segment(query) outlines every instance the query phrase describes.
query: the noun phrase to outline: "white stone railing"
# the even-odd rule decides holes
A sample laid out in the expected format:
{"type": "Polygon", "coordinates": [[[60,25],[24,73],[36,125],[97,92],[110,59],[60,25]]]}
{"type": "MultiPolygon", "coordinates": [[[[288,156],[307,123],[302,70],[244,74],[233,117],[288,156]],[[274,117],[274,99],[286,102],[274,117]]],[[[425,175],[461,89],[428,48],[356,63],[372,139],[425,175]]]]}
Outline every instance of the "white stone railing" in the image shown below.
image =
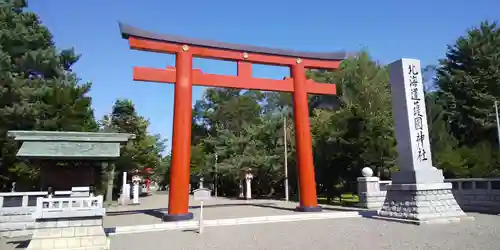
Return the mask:
{"type": "MultiPolygon", "coordinates": [[[[452,183],[452,191],[458,203],[465,212],[477,212],[500,213],[500,178],[465,178],[461,179],[446,179],[443,181],[452,183]]],[[[380,181],[378,177],[372,177],[368,175],[367,177],[358,177],[358,194],[360,198],[360,202],[359,205],[366,208],[377,209],[382,206],[386,195],[387,186],[391,184],[391,181],[380,181]]]]}
{"type": "Polygon", "coordinates": [[[93,197],[79,197],[57,198],[47,198],[39,197],[37,200],[37,204],[36,209],[33,215],[33,219],[61,218],[68,218],[73,217],[77,218],[88,217],[101,217],[105,215],[105,209],[103,206],[103,195],[93,197]]]}
{"type": "MultiPolygon", "coordinates": [[[[32,212],[36,206],[37,198],[40,197],[47,196],[48,192],[46,191],[34,191],[30,192],[0,192],[0,216],[4,214],[15,213],[19,213],[23,214],[32,212]]],[[[71,191],[56,191],[54,196],[69,196],[71,193],[71,191]]]]}

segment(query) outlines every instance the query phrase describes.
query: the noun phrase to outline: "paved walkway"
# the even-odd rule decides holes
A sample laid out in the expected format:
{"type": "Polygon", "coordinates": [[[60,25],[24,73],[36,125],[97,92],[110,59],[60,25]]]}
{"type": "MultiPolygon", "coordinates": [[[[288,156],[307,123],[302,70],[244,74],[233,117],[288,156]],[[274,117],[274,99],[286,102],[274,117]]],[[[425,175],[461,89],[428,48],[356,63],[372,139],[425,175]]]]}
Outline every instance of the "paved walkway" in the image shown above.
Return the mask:
{"type": "MultiPolygon", "coordinates": [[[[216,198],[204,202],[204,219],[208,220],[263,216],[298,214],[294,210],[298,204],[295,202],[288,202],[276,200],[252,200],[248,201],[223,198],[216,198]]],[[[136,206],[131,205],[123,207],[122,206],[107,208],[107,215],[104,220],[104,226],[107,228],[161,223],[163,214],[167,213],[168,199],[168,194],[160,193],[149,197],[141,198],[141,204],[136,206]]],[[[323,206],[325,212],[367,211],[363,209],[350,208],[335,206],[323,206]]],[[[195,201],[190,196],[190,206],[189,211],[193,213],[197,219],[200,211],[199,202],[195,201]]]]}
{"type": "Polygon", "coordinates": [[[323,220],[246,225],[206,228],[204,234],[200,235],[192,230],[153,232],[111,236],[111,250],[133,250],[137,249],[160,250],[168,249],[173,250],[192,250],[196,249],[205,250],[215,249],[220,250],[232,249],[239,250],[245,250],[268,249],[272,250],[289,249],[320,250],[380,250],[384,249],[425,250],[439,250],[443,249],[458,250],[498,250],[500,245],[500,216],[494,215],[471,214],[477,220],[444,225],[426,225],[418,226],[365,218],[323,220]]]}
{"type": "MultiPolygon", "coordinates": [[[[111,234],[111,250],[127,250],[146,249],[150,250],[179,249],[302,249],[310,250],[323,249],[352,249],[356,250],[401,249],[410,250],[415,249],[498,250],[500,245],[500,215],[471,214],[477,220],[445,225],[430,225],[418,226],[365,218],[352,218],[354,214],[365,214],[367,210],[323,205],[325,212],[313,214],[322,218],[293,221],[282,219],[297,216],[308,216],[312,214],[293,212],[298,203],[272,200],[255,200],[249,201],[220,198],[205,202],[204,217],[208,222],[204,234],[199,235],[195,229],[196,220],[182,223],[194,224],[187,227],[164,229],[171,225],[180,223],[162,223],[161,218],[166,211],[169,196],[160,193],[150,197],[142,198],[140,206],[110,207],[104,221],[104,226],[124,233],[111,234]],[[221,227],[220,221],[247,221],[238,225],[228,223],[221,227]],[[255,217],[263,218],[263,216],[274,222],[262,221],[252,224],[255,217]],[[161,227],[161,231],[138,232],[157,226],[161,227]],[[213,226],[208,225],[211,220],[213,226]]],[[[23,249],[27,244],[18,238],[17,242],[0,243],[0,250],[23,249]]],[[[200,208],[198,203],[190,199],[190,211],[198,217],[200,208]]]]}

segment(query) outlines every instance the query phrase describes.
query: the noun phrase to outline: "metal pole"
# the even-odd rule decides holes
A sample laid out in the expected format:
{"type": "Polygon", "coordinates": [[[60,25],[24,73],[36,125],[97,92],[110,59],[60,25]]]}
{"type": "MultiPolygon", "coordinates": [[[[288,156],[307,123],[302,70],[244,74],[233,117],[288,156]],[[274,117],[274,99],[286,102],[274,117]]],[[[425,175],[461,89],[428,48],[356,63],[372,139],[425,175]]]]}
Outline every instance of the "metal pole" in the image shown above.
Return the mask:
{"type": "Polygon", "coordinates": [[[203,201],[201,201],[200,204],[200,209],[199,224],[199,234],[202,234],[203,232],[203,226],[204,228],[203,221],[203,201]]]}
{"type": "Polygon", "coordinates": [[[497,102],[496,99],[494,103],[495,105],[496,118],[497,128],[497,134],[499,142],[500,145],[500,124],[499,115],[497,102]]]}
{"type": "Polygon", "coordinates": [[[217,168],[218,156],[219,155],[215,154],[215,178],[214,193],[216,198],[218,195],[218,187],[217,189],[218,183],[218,170],[217,168]]]}
{"type": "Polygon", "coordinates": [[[284,181],[285,193],[285,200],[288,201],[289,201],[289,194],[288,177],[287,158],[287,139],[286,120],[286,115],[285,113],[284,120],[284,128],[283,126],[284,132],[284,151],[285,155],[284,168],[284,173],[285,177],[284,181]]]}

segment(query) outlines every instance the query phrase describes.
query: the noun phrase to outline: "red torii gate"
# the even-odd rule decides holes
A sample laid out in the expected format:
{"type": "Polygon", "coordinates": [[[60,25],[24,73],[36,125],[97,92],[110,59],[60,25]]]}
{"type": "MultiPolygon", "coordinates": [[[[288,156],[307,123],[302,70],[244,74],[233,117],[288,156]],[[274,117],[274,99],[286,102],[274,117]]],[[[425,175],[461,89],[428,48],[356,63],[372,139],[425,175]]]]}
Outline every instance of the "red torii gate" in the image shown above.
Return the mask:
{"type": "Polygon", "coordinates": [[[297,156],[300,199],[300,205],[296,211],[311,212],[322,211],[317,202],[316,186],[314,170],[308,106],[308,93],[315,94],[336,94],[336,86],[332,84],[322,84],[306,79],[305,68],[326,69],[335,69],[339,67],[340,63],[346,56],[346,52],[326,53],[317,53],[301,52],[233,44],[157,34],[120,23],[119,27],[123,38],[128,40],[131,49],[173,54],[176,54],[176,66],[159,69],[140,67],[133,67],[133,79],[137,81],[143,81],[167,83],[175,83],[173,132],[172,147],[172,166],[170,176],[170,184],[168,214],[162,219],[166,221],[171,221],[192,219],[193,215],[188,211],[189,203],[190,154],[192,115],[192,86],[202,86],[289,92],[293,92],[297,156]],[[233,61],[237,62],[237,76],[208,74],[192,68],[192,57],[206,58],[233,61]],[[286,66],[291,68],[291,77],[283,80],[277,80],[252,77],[252,63],[286,66]]]}

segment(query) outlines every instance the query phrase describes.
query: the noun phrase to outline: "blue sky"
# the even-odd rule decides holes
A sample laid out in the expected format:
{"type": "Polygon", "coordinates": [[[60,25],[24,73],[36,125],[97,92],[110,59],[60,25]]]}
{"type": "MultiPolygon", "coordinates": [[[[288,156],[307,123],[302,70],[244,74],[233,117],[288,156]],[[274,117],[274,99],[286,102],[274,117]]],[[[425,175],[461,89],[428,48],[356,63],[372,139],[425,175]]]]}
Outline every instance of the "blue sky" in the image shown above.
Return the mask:
{"type": "MultiPolygon", "coordinates": [[[[423,65],[436,63],[438,58],[444,57],[446,45],[451,43],[467,29],[486,19],[500,19],[500,0],[477,0],[473,1],[457,0],[435,0],[405,1],[400,0],[354,1],[314,0],[305,1],[291,0],[213,1],[201,0],[194,1],[154,0],[30,0],[28,8],[40,16],[43,23],[50,29],[59,48],[74,47],[83,57],[73,68],[84,81],[94,82],[91,94],[97,118],[111,111],[112,105],[117,98],[128,98],[134,102],[139,114],[151,120],[150,132],[159,133],[171,143],[174,85],[132,81],[132,65],[162,68],[175,63],[175,56],[130,50],[126,41],[121,38],[118,28],[118,21],[156,32],[236,43],[309,51],[326,52],[340,50],[355,51],[366,48],[375,59],[383,63],[388,63],[403,57],[421,59],[423,65]]],[[[209,73],[235,74],[235,64],[196,59],[193,66],[209,73]]],[[[258,77],[279,78],[288,74],[284,68],[256,67],[253,75],[258,77]]],[[[193,102],[201,98],[205,88],[195,87],[193,91],[193,102]]]]}

